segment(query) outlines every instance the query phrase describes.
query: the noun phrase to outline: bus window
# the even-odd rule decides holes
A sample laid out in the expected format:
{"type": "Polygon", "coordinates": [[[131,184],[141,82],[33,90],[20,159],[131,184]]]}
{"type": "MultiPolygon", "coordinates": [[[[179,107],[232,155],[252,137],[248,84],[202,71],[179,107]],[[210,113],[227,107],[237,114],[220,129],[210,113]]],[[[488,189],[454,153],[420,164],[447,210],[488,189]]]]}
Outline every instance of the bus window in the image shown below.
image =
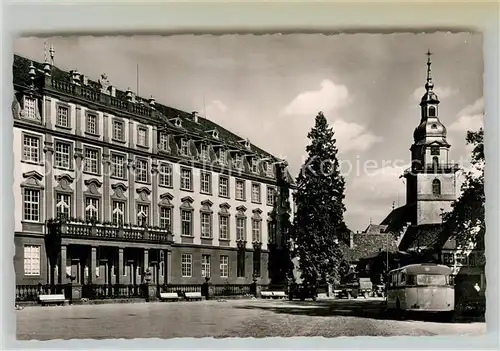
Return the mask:
{"type": "Polygon", "coordinates": [[[405,273],[401,273],[401,276],[399,285],[403,285],[402,286],[406,284],[406,275],[405,273]]]}
{"type": "Polygon", "coordinates": [[[408,286],[412,286],[416,285],[416,276],[414,275],[407,275],[406,282],[406,283],[408,286]]]}
{"type": "Polygon", "coordinates": [[[455,276],[451,275],[449,276],[448,277],[448,285],[453,286],[454,284],[454,277],[455,276]]]}
{"type": "Polygon", "coordinates": [[[434,275],[420,274],[416,276],[417,284],[418,285],[437,285],[442,286],[447,285],[448,282],[446,276],[442,275],[434,275]]]}

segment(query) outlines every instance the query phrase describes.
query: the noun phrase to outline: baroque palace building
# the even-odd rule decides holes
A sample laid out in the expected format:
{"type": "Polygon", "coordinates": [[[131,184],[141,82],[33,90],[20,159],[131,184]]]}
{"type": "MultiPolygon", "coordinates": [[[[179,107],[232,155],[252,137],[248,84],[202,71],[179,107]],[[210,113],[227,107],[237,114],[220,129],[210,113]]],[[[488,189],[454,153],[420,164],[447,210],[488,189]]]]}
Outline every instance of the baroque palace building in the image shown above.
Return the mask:
{"type": "Polygon", "coordinates": [[[188,113],[156,103],[154,99],[142,99],[130,90],[120,91],[110,84],[104,73],[97,82],[76,71],[65,72],[54,66],[54,51],[51,47],[50,60],[40,63],[15,55],[13,63],[14,96],[12,107],[14,122],[14,139],[15,259],[16,284],[120,284],[139,284],[146,270],[151,271],[153,284],[202,284],[208,276],[213,283],[247,284],[258,278],[263,285],[269,282],[268,264],[273,251],[281,246],[285,229],[280,220],[291,215],[290,211],[292,180],[283,161],[194,112],[188,113]]]}

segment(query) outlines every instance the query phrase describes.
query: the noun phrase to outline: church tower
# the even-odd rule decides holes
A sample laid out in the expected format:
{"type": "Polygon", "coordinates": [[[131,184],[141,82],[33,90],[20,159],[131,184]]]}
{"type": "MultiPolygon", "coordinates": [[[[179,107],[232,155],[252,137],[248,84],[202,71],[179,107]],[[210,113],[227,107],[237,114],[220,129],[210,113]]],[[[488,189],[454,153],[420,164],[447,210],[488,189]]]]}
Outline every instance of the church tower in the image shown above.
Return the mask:
{"type": "Polygon", "coordinates": [[[442,213],[450,210],[452,202],[456,200],[456,173],[459,169],[458,164],[451,164],[449,157],[449,151],[451,146],[447,141],[447,132],[446,128],[439,119],[439,100],[435,92],[431,72],[431,57],[432,53],[427,51],[427,80],[425,86],[426,91],[422,97],[420,104],[421,110],[421,120],[414,132],[414,142],[411,147],[411,167],[406,170],[404,175],[407,187],[406,206],[411,208],[411,224],[415,225],[442,224],[442,213]]]}

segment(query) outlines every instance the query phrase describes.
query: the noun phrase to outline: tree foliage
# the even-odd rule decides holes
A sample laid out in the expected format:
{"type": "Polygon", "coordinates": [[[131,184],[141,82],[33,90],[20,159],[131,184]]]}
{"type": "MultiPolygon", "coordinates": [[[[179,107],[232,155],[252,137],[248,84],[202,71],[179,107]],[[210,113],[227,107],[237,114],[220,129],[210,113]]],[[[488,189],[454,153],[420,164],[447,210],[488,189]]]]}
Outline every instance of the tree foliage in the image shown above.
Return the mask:
{"type": "Polygon", "coordinates": [[[329,126],[324,115],[320,112],[316,117],[314,126],[308,135],[310,142],[306,149],[308,157],[297,179],[297,190],[294,196],[296,204],[296,211],[293,224],[292,237],[294,245],[294,253],[299,259],[301,273],[304,283],[312,285],[325,281],[338,282],[340,273],[343,256],[338,243],[344,233],[345,226],[343,216],[345,209],[343,202],[344,197],[345,183],[343,176],[341,175],[333,129],[329,126]]]}
{"type": "Polygon", "coordinates": [[[484,164],[485,160],[484,151],[484,132],[482,128],[477,131],[468,131],[466,138],[467,144],[473,146],[471,161],[472,169],[467,172],[465,176],[465,180],[461,187],[462,192],[461,196],[453,203],[451,211],[443,216],[445,223],[444,230],[456,239],[458,245],[465,247],[471,242],[475,244],[478,249],[484,249],[485,219],[485,204],[484,181],[484,164]]]}

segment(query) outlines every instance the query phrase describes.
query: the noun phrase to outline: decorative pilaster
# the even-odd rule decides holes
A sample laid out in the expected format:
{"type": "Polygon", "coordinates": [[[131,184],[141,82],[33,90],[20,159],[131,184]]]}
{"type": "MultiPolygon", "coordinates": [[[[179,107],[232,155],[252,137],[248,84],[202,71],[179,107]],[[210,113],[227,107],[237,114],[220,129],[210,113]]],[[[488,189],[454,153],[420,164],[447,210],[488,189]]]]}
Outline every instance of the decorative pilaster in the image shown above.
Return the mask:
{"type": "Polygon", "coordinates": [[[124,249],[120,247],[119,249],[118,247],[118,268],[117,283],[120,284],[124,284],[124,249]]]}
{"type": "Polygon", "coordinates": [[[158,135],[157,126],[153,126],[152,135],[152,152],[153,154],[157,154],[158,152],[158,135]]]}
{"type": "Polygon", "coordinates": [[[171,252],[169,249],[167,252],[166,266],[165,269],[166,274],[165,279],[165,284],[167,284],[172,281],[171,280],[172,275],[171,272],[171,263],[172,261],[171,252]]]}
{"type": "Polygon", "coordinates": [[[47,129],[52,129],[53,124],[52,121],[52,116],[51,111],[52,113],[51,104],[51,98],[47,96],[45,96],[44,99],[44,115],[43,120],[45,121],[45,125],[47,129]]]}
{"type": "Polygon", "coordinates": [[[76,106],[75,123],[75,127],[76,135],[81,136],[83,135],[82,128],[82,115],[81,111],[82,107],[78,105],[76,106]]]}
{"type": "Polygon", "coordinates": [[[129,183],[129,194],[128,198],[129,210],[129,224],[137,224],[137,216],[135,202],[135,164],[133,158],[132,160],[133,155],[129,154],[128,166],[129,176],[128,175],[129,183]]]}
{"type": "Polygon", "coordinates": [[[151,167],[152,177],[152,220],[153,218],[152,225],[155,226],[159,226],[158,201],[158,165],[155,160],[153,160],[152,169],[151,167]]]}
{"type": "Polygon", "coordinates": [[[95,283],[96,279],[96,275],[97,257],[97,247],[91,247],[91,258],[89,272],[89,283],[95,283]]]}
{"type": "Polygon", "coordinates": [[[67,282],[67,274],[66,270],[67,262],[67,246],[65,245],[61,245],[60,253],[59,270],[59,283],[62,284],[66,284],[67,282]]]}
{"type": "Polygon", "coordinates": [[[104,113],[103,114],[103,140],[105,143],[109,143],[110,138],[109,135],[109,118],[108,114],[104,113]]]}
{"type": "Polygon", "coordinates": [[[104,147],[102,156],[103,172],[103,221],[110,221],[110,164],[111,162],[109,152],[109,147],[104,147]]]}
{"type": "Polygon", "coordinates": [[[129,131],[128,139],[129,147],[131,148],[135,148],[134,135],[134,122],[131,120],[129,120],[128,123],[128,133],[129,131]]]}
{"type": "Polygon", "coordinates": [[[149,249],[144,249],[144,253],[143,272],[146,272],[149,268],[149,263],[150,265],[149,258],[149,249]]]}
{"type": "Polygon", "coordinates": [[[52,142],[47,139],[52,137],[46,135],[46,139],[43,151],[45,155],[45,196],[45,215],[46,213],[45,221],[54,217],[53,212],[54,208],[53,204],[54,198],[52,169],[53,165],[53,155],[54,151],[52,142]]]}
{"type": "Polygon", "coordinates": [[[83,198],[83,157],[84,159],[83,150],[81,147],[81,142],[77,141],[74,154],[75,162],[75,171],[76,179],[75,198],[76,209],[75,218],[84,218],[84,206],[85,206],[83,198]]]}

